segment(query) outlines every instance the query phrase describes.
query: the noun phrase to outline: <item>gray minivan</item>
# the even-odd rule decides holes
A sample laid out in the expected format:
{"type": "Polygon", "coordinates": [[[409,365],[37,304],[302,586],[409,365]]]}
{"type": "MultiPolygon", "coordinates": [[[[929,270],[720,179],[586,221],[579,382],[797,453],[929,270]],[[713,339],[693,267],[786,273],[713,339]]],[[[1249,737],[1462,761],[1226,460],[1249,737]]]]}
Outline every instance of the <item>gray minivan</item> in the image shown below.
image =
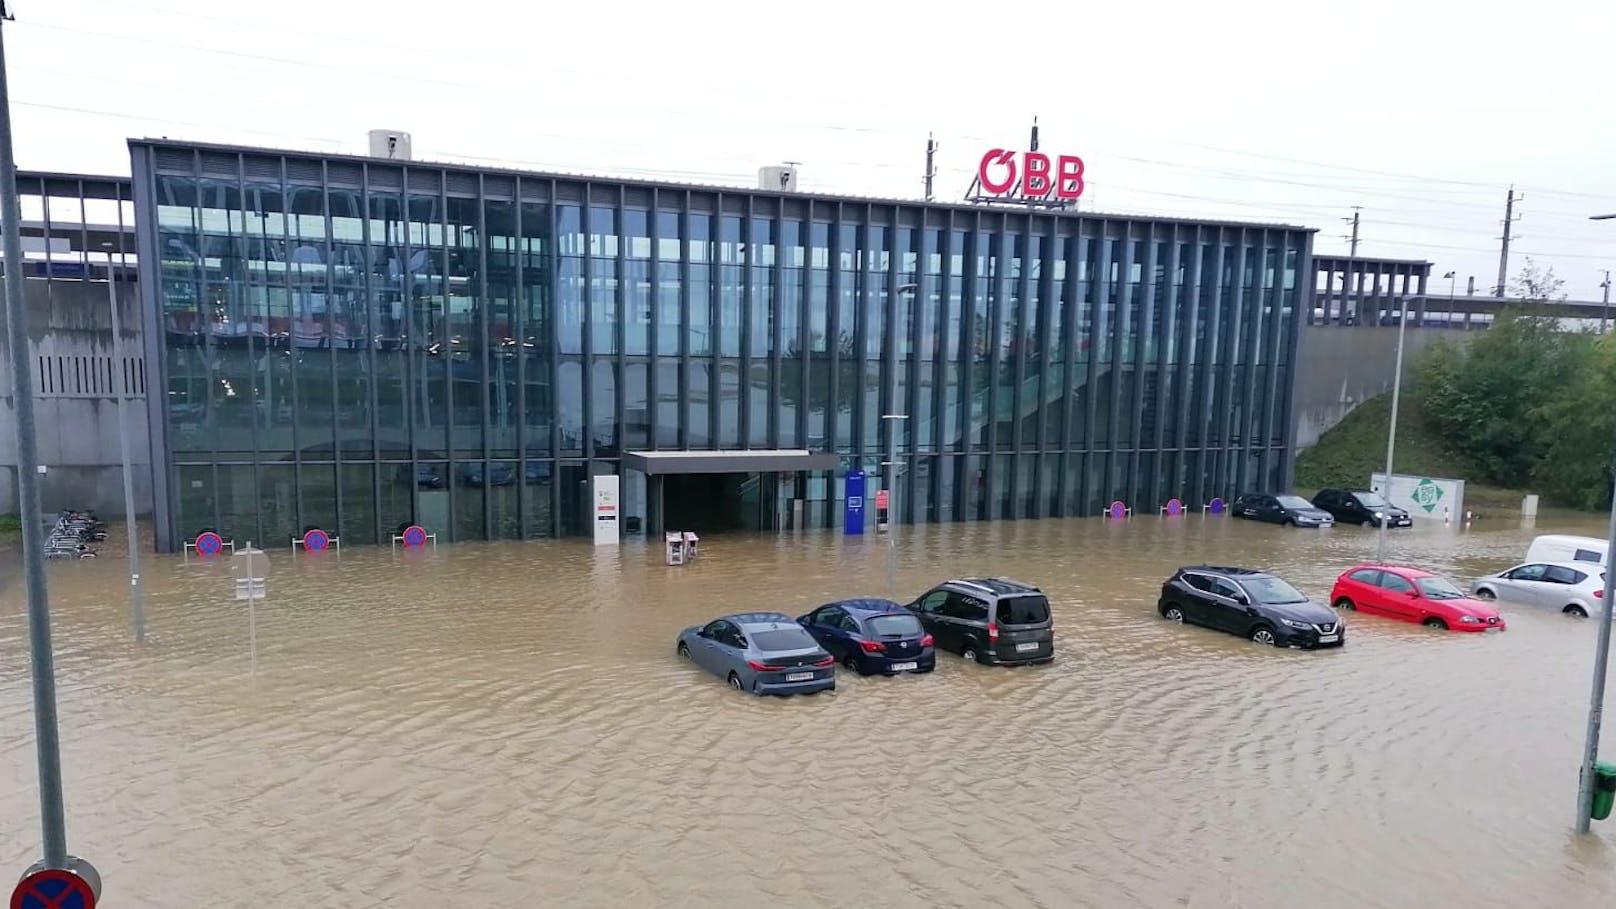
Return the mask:
{"type": "Polygon", "coordinates": [[[952,579],[933,588],[906,607],[919,617],[927,632],[934,637],[936,650],[958,652],[967,659],[990,664],[1050,663],[1054,656],[1052,616],[1047,598],[1036,586],[1001,578],[952,579]]]}

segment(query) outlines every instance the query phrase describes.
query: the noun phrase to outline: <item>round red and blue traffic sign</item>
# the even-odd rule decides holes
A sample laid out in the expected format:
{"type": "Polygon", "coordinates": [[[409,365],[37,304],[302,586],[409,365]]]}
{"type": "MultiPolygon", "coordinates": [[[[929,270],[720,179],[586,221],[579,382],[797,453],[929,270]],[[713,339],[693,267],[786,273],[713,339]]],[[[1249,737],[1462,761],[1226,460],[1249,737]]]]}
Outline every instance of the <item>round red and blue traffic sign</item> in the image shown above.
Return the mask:
{"type": "Polygon", "coordinates": [[[222,551],[223,540],[216,532],[206,531],[197,536],[194,545],[197,552],[204,555],[215,555],[222,551]]]}
{"type": "Polygon", "coordinates": [[[78,875],[62,869],[42,869],[26,876],[20,881],[13,893],[9,909],[94,909],[96,898],[90,883],[78,875]]]}
{"type": "Polygon", "coordinates": [[[413,548],[424,546],[427,540],[427,533],[424,528],[418,525],[411,525],[406,527],[401,536],[402,541],[405,546],[413,548]]]}
{"type": "Polygon", "coordinates": [[[330,546],[331,540],[326,532],[318,528],[312,528],[306,532],[303,538],[304,550],[317,552],[326,550],[330,546]]]}

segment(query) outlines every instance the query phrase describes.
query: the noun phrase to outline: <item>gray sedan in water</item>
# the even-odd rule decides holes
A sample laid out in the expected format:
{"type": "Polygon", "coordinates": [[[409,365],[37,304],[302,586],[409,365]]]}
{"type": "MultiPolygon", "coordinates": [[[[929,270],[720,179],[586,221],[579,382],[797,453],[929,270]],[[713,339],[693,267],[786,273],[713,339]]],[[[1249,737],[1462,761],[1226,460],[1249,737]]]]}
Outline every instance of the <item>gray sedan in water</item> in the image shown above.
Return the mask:
{"type": "Polygon", "coordinates": [[[701,626],[692,626],[678,633],[676,653],[728,682],[731,687],[757,694],[785,694],[808,693],[835,689],[835,661],[805,629],[785,614],[760,612],[724,616],[701,626]]]}

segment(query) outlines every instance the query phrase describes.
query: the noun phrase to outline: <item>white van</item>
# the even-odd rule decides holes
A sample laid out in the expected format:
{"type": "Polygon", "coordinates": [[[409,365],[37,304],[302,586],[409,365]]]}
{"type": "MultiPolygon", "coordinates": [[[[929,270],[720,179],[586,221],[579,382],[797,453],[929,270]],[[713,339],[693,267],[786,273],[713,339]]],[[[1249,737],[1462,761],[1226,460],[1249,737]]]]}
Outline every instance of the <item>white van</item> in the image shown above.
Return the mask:
{"type": "Polygon", "coordinates": [[[1525,560],[1529,562],[1585,562],[1606,565],[1608,561],[1608,548],[1606,540],[1592,537],[1554,534],[1537,536],[1530,545],[1525,560]]]}

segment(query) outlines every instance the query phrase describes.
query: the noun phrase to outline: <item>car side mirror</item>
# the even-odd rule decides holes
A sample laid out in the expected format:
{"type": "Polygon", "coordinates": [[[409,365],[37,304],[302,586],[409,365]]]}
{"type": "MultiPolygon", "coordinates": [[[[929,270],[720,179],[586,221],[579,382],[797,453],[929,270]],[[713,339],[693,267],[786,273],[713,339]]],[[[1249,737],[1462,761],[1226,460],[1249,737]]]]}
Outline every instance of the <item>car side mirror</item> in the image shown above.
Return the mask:
{"type": "Polygon", "coordinates": [[[1410,598],[1419,598],[1420,596],[1419,592],[1414,590],[1406,591],[1406,595],[1410,598]]]}
{"type": "Polygon", "coordinates": [[[746,638],[741,636],[738,640],[738,644],[741,648],[745,648],[749,646],[746,638]]]}
{"type": "Polygon", "coordinates": [[[1234,601],[1239,604],[1245,606],[1250,606],[1250,599],[1244,594],[1236,594],[1234,597],[1234,601]]]}

